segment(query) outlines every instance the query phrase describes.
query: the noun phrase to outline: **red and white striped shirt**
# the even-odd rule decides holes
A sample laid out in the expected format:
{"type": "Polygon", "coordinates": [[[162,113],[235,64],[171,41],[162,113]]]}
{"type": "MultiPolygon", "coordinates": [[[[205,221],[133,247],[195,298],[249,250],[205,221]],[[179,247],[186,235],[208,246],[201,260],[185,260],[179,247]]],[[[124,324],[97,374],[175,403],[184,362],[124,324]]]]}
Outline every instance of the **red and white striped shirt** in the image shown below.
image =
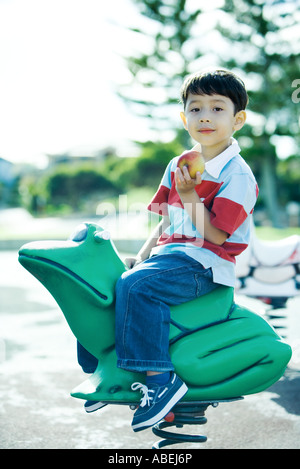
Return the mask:
{"type": "MultiPolygon", "coordinates": [[[[176,190],[174,174],[176,169],[179,156],[172,159],[167,167],[157,192],[149,205],[148,209],[161,215],[168,215],[170,219],[170,225],[159,239],[156,247],[152,250],[151,255],[169,253],[176,251],[183,251],[188,255],[200,262],[205,268],[212,267],[214,282],[229,286],[235,286],[235,257],[245,250],[248,245],[250,236],[250,219],[258,194],[258,186],[251,170],[239,153],[240,149],[236,140],[232,138],[230,146],[220,154],[206,163],[201,184],[194,188],[201,200],[210,212],[211,224],[229,234],[227,240],[220,246],[205,240],[197,230],[184,208],[179,195],[176,190]]],[[[198,143],[193,149],[201,152],[201,147],[198,143]]]]}

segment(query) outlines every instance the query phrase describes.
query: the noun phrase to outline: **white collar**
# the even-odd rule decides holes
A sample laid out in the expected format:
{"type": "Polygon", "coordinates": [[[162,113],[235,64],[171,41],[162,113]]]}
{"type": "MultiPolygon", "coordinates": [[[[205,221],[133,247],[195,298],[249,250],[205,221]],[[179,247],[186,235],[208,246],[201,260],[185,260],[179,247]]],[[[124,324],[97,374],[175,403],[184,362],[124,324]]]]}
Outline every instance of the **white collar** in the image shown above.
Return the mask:
{"type": "MultiPolygon", "coordinates": [[[[225,150],[215,157],[205,163],[205,169],[212,177],[217,178],[219,177],[220,173],[229,160],[230,160],[235,156],[240,153],[240,148],[237,140],[231,137],[231,142],[229,146],[225,150]]],[[[201,144],[199,143],[193,147],[193,150],[201,152],[201,144]]]]}

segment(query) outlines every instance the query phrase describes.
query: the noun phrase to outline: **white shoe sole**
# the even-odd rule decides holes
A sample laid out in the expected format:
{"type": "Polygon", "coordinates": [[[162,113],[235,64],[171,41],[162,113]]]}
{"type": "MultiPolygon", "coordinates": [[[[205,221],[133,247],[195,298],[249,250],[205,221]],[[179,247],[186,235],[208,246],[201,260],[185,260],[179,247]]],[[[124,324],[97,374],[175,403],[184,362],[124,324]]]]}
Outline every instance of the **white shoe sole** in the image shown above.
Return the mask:
{"type": "Polygon", "coordinates": [[[96,403],[87,407],[84,407],[86,412],[89,413],[93,412],[102,408],[106,406],[108,404],[104,403],[100,402],[100,403],[98,402],[94,402],[96,403]]]}

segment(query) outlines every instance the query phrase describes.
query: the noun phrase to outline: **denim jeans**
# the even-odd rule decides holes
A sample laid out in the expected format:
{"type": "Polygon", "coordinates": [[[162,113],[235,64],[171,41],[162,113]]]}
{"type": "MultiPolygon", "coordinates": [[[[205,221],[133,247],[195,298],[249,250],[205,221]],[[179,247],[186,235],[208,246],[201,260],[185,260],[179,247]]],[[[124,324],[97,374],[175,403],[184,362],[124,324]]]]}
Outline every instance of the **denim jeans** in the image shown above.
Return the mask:
{"type": "Polygon", "coordinates": [[[138,372],[153,371],[169,371],[174,369],[169,354],[170,305],[177,305],[189,301],[205,294],[216,288],[217,284],[213,283],[211,268],[206,269],[198,262],[182,252],[172,252],[174,253],[153,256],[122,275],[116,285],[116,338],[117,366],[124,369],[138,372]]]}
{"type": "Polygon", "coordinates": [[[82,370],[86,373],[94,373],[97,367],[98,363],[98,359],[95,357],[89,352],[77,341],[77,359],[79,364],[82,368],[82,370]]]}

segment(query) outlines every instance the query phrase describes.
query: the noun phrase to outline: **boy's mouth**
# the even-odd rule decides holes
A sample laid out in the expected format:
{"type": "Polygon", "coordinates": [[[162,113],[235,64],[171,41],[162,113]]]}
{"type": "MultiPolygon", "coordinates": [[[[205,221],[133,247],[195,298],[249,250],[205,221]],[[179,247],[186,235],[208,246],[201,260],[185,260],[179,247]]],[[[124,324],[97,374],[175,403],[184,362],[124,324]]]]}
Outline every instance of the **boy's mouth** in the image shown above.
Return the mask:
{"type": "Polygon", "coordinates": [[[213,130],[215,129],[207,128],[200,128],[198,132],[202,134],[210,134],[215,131],[213,130]]]}

